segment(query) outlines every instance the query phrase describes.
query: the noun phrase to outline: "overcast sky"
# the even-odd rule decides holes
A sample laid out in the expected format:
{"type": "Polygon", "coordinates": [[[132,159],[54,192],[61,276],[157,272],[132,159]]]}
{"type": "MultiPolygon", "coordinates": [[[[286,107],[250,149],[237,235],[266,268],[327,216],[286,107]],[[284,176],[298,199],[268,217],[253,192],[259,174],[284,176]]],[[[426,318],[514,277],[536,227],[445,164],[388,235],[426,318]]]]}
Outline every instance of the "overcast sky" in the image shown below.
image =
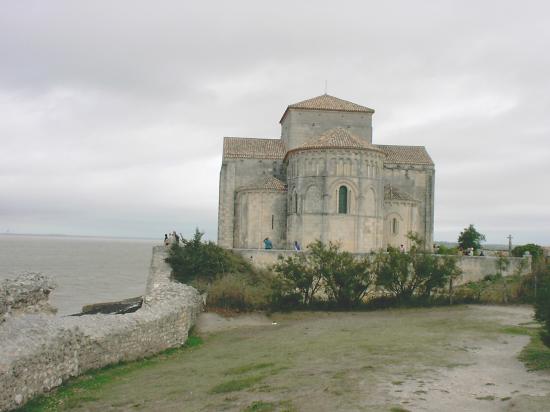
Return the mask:
{"type": "Polygon", "coordinates": [[[490,243],[503,243],[510,232],[517,243],[550,243],[550,4],[546,1],[255,1],[49,1],[0,0],[0,232],[39,233],[159,237],[172,228],[187,235],[197,226],[216,239],[218,188],[223,136],[280,137],[279,120],[287,105],[322,94],[328,79],[328,93],[375,109],[373,141],[380,144],[425,145],[436,165],[435,240],[455,240],[460,230],[472,222],[490,243]]]}

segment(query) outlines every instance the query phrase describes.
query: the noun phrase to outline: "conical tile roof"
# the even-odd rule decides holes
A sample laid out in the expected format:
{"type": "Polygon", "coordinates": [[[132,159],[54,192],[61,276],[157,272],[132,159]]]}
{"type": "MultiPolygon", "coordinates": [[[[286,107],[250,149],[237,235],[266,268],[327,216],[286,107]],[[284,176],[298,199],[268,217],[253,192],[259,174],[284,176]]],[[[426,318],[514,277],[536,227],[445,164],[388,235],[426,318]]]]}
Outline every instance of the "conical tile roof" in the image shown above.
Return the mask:
{"type": "Polygon", "coordinates": [[[302,145],[295,148],[288,152],[289,153],[297,151],[315,149],[350,149],[371,150],[383,153],[382,150],[371,144],[365,140],[352,134],[348,129],[339,127],[337,128],[331,129],[312,139],[302,145]]]}

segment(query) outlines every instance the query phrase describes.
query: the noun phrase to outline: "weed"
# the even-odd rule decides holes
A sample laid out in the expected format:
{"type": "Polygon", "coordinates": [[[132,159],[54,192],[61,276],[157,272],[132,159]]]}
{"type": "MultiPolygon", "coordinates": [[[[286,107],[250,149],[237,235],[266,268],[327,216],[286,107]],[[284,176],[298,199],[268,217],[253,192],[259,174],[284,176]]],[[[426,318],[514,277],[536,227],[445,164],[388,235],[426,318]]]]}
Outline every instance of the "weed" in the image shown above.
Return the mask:
{"type": "Polygon", "coordinates": [[[209,392],[214,394],[218,393],[226,393],[230,392],[239,391],[250,387],[263,380],[267,376],[263,375],[258,375],[245,378],[231,380],[217,385],[213,387],[209,392]]]}
{"type": "Polygon", "coordinates": [[[251,364],[229,369],[224,372],[225,375],[235,375],[242,374],[255,370],[267,368],[274,366],[274,363],[260,363],[258,364],[251,364]]]}
{"type": "Polygon", "coordinates": [[[253,402],[253,403],[243,410],[243,412],[270,412],[275,410],[276,406],[274,403],[269,402],[257,401],[253,402]]]}
{"type": "Polygon", "coordinates": [[[550,348],[543,343],[539,333],[536,330],[530,333],[531,337],[529,344],[524,347],[519,356],[519,359],[526,365],[529,370],[541,370],[550,369],[550,348]]]}

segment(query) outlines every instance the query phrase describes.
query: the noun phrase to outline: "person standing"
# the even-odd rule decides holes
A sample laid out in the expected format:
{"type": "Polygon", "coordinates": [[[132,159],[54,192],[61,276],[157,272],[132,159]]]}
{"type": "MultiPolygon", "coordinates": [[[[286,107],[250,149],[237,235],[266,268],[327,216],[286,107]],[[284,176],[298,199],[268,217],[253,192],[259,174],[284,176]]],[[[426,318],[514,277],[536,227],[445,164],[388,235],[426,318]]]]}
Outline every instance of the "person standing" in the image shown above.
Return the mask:
{"type": "Polygon", "coordinates": [[[271,240],[269,238],[265,238],[264,241],[264,248],[267,250],[272,249],[273,247],[271,240]]]}
{"type": "Polygon", "coordinates": [[[302,249],[301,248],[298,242],[296,241],[294,241],[294,250],[298,252],[302,249]]]}

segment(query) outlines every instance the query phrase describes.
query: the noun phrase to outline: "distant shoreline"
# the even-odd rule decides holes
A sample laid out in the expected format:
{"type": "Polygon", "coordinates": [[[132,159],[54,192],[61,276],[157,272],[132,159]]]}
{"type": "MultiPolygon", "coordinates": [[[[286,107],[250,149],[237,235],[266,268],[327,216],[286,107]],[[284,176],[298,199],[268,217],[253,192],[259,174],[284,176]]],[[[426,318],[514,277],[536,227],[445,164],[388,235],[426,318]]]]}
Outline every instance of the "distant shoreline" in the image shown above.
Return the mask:
{"type": "Polygon", "coordinates": [[[125,236],[93,235],[85,235],[53,234],[45,234],[23,233],[0,233],[0,236],[11,237],[44,237],[67,238],[75,238],[98,239],[107,239],[130,240],[137,240],[156,241],[154,240],[162,241],[161,236],[157,238],[149,237],[129,237],[125,236]]]}

